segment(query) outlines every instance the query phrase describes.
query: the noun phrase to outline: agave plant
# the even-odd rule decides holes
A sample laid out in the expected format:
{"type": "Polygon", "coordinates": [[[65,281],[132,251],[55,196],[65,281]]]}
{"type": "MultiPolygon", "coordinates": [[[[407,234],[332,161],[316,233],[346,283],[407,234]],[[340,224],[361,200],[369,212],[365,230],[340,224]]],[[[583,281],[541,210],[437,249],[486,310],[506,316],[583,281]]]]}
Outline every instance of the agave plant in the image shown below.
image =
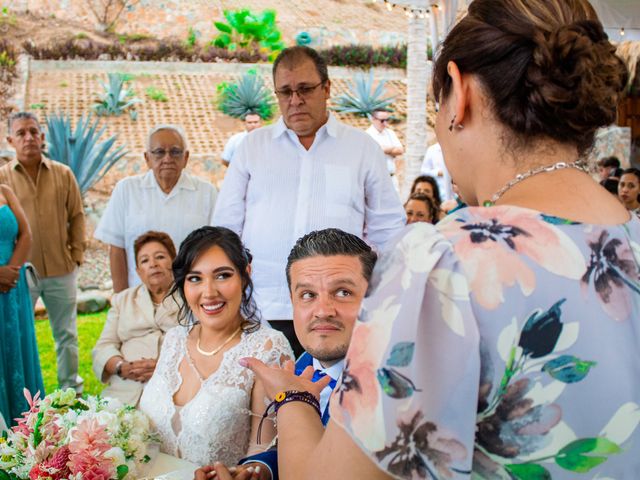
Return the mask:
{"type": "Polygon", "coordinates": [[[348,91],[336,97],[332,109],[341,113],[352,113],[364,117],[371,117],[372,113],[377,110],[388,110],[395,98],[394,96],[384,98],[386,81],[380,81],[374,90],[374,79],[373,70],[370,70],[368,75],[362,74],[357,74],[353,82],[350,82],[348,91]]]}
{"type": "Polygon", "coordinates": [[[98,129],[98,120],[92,121],[90,113],[86,118],[82,116],[76,124],[75,130],[72,130],[70,116],[61,113],[46,117],[47,131],[47,156],[51,159],[69,166],[73,172],[83,194],[105,175],[114,164],[127,153],[122,145],[113,149],[117,137],[114,135],[103,141],[99,140],[105,131],[105,127],[98,129]]]}
{"type": "Polygon", "coordinates": [[[236,118],[242,118],[248,113],[258,113],[262,119],[268,119],[273,116],[275,105],[271,92],[266,88],[262,79],[254,70],[250,70],[249,72],[241,77],[237,83],[231,84],[224,82],[218,85],[218,106],[221,111],[226,114],[236,118]]]}
{"type": "Polygon", "coordinates": [[[134,105],[143,101],[138,98],[131,98],[134,96],[133,89],[125,88],[125,84],[130,78],[118,73],[108,73],[108,85],[103,82],[100,82],[103,88],[102,94],[98,94],[98,100],[93,106],[95,113],[100,116],[118,116],[130,109],[133,110],[134,105]]]}

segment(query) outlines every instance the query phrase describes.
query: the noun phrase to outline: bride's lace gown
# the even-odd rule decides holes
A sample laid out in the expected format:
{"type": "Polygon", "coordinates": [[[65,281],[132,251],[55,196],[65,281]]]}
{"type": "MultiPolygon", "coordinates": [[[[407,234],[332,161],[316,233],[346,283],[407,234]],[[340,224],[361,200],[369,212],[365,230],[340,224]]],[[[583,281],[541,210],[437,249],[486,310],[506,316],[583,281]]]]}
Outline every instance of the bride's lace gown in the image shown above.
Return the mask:
{"type": "Polygon", "coordinates": [[[201,388],[192,400],[181,407],[174,406],[173,397],[182,382],[178,367],[184,358],[191,363],[186,347],[186,341],[189,331],[187,327],[177,326],[167,332],[155,371],[145,388],[138,407],[149,416],[161,437],[161,451],[184,459],[199,465],[204,465],[219,461],[233,466],[248,452],[251,415],[250,409],[251,393],[254,381],[254,372],[239,365],[238,360],[244,357],[256,357],[267,364],[279,365],[294,356],[285,335],[265,326],[252,333],[242,333],[240,342],[224,353],[219,369],[202,381],[201,388]]]}

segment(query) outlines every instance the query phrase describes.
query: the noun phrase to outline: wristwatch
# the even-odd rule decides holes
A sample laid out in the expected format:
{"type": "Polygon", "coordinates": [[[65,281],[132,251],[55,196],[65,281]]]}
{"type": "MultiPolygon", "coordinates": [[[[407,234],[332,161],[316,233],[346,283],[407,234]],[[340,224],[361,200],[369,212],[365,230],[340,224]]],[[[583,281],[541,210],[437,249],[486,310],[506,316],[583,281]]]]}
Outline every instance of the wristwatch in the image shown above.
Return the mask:
{"type": "Polygon", "coordinates": [[[122,359],[118,361],[115,367],[115,371],[116,375],[122,378],[122,367],[126,360],[122,359]]]}

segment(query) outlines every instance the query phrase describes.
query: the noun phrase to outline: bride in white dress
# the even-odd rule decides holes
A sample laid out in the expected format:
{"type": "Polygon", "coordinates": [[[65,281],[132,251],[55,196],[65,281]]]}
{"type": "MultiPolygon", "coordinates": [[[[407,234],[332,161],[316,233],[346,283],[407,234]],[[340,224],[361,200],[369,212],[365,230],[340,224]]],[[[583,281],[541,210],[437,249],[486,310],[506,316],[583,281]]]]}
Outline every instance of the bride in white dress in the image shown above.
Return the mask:
{"type": "Polygon", "coordinates": [[[252,294],[250,271],[251,256],[235,233],[223,227],[203,227],[194,231],[185,239],[173,264],[175,285],[171,293],[182,298],[184,306],[179,315],[180,325],[167,332],[156,368],[141,397],[139,408],[150,417],[161,437],[161,451],[200,465],[210,464],[216,461],[235,466],[242,457],[265,450],[275,435],[275,427],[271,421],[265,421],[262,428],[260,445],[256,441],[258,425],[268,402],[262,384],[256,381],[251,371],[239,365],[238,360],[244,357],[256,357],[269,364],[281,366],[294,355],[284,334],[260,324],[252,294]]]}

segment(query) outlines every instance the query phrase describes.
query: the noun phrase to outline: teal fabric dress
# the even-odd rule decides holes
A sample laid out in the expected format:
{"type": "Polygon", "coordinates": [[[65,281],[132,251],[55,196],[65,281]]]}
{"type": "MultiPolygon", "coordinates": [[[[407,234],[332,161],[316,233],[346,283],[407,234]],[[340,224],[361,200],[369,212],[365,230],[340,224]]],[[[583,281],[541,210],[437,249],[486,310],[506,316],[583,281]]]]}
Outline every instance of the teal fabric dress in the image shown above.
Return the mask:
{"type": "MultiPolygon", "coordinates": [[[[39,390],[44,395],[44,390],[35,334],[33,310],[23,266],[17,286],[6,293],[0,293],[0,411],[8,426],[15,424],[15,419],[29,408],[23,392],[26,387],[34,396],[39,390]]],[[[18,231],[18,223],[9,205],[0,206],[0,265],[6,265],[12,256],[18,231]]]]}

